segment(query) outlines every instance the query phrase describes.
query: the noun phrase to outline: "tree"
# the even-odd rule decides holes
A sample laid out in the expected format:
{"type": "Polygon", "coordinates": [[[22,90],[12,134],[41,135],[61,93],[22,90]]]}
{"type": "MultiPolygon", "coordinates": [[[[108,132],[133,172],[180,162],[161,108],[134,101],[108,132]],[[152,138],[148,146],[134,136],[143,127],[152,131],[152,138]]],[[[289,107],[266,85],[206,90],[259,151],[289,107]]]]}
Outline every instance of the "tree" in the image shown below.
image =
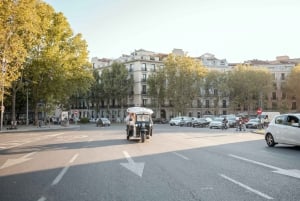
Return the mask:
{"type": "MultiPolygon", "coordinates": [[[[165,72],[163,68],[161,68],[159,69],[148,77],[147,84],[149,88],[148,91],[149,95],[151,98],[151,102],[156,109],[158,115],[160,115],[160,111],[159,113],[161,107],[164,103],[166,98],[166,77],[165,72]]],[[[158,118],[160,118],[160,116],[155,116],[158,118]]]]}
{"type": "MultiPolygon", "coordinates": [[[[214,94],[213,98],[214,97],[218,104],[221,98],[227,97],[229,93],[228,86],[228,75],[226,72],[222,72],[213,70],[214,71],[209,71],[203,80],[203,90],[204,90],[206,95],[213,94],[214,94]]],[[[215,109],[217,112],[219,108],[219,104],[217,105],[215,105],[215,109]]]]}
{"type": "MultiPolygon", "coordinates": [[[[8,0],[2,0],[0,3],[0,56],[2,71],[1,77],[2,83],[5,87],[1,87],[1,90],[10,88],[12,97],[12,121],[16,121],[15,114],[15,105],[16,93],[22,86],[21,72],[24,67],[23,65],[25,60],[28,55],[28,52],[32,46],[35,38],[39,31],[38,26],[40,18],[38,16],[36,12],[40,3],[35,0],[24,0],[20,1],[8,0]]],[[[4,91],[9,92],[8,89],[4,91]]],[[[4,93],[2,90],[0,94],[4,93]]]]}
{"type": "Polygon", "coordinates": [[[92,84],[91,91],[91,100],[94,105],[95,103],[95,110],[97,115],[100,111],[100,108],[101,100],[103,100],[103,98],[102,96],[104,92],[103,91],[103,87],[101,82],[101,78],[97,69],[94,69],[93,74],[94,80],[96,81],[92,84]]]}
{"type": "Polygon", "coordinates": [[[113,105],[117,103],[122,109],[127,100],[130,89],[132,89],[133,85],[133,81],[130,77],[129,79],[128,71],[125,66],[124,64],[118,63],[116,62],[112,64],[111,68],[104,69],[101,74],[100,78],[103,89],[103,93],[102,95],[105,99],[107,103],[107,111],[109,111],[110,104],[112,103],[113,105]]]}
{"type": "Polygon", "coordinates": [[[299,85],[300,81],[300,65],[299,65],[295,67],[294,67],[291,72],[287,78],[286,89],[288,97],[296,101],[296,108],[295,108],[299,113],[300,109],[300,97],[299,93],[300,89],[299,85]]]}
{"type": "Polygon", "coordinates": [[[272,86],[272,75],[267,69],[263,68],[255,68],[250,66],[242,65],[238,65],[233,71],[229,72],[228,76],[228,85],[230,92],[229,96],[230,98],[230,103],[232,107],[236,110],[240,110],[249,112],[263,106],[263,102],[264,98],[263,97],[267,96],[272,86]]]}
{"type": "Polygon", "coordinates": [[[30,87],[32,90],[32,100],[35,107],[35,121],[38,122],[38,113],[41,108],[51,105],[61,105],[63,108],[69,98],[74,94],[82,94],[88,91],[93,81],[92,70],[91,65],[88,61],[88,54],[86,41],[82,39],[82,34],[73,35],[73,33],[68,22],[62,13],[55,13],[52,7],[46,4],[43,4],[38,13],[41,19],[41,23],[39,24],[40,34],[36,39],[34,48],[32,48],[24,70],[24,75],[25,79],[30,80],[30,87]]]}
{"type": "Polygon", "coordinates": [[[165,62],[165,68],[167,87],[166,93],[168,98],[171,102],[174,107],[176,113],[184,114],[186,108],[191,106],[192,102],[198,95],[201,87],[200,85],[201,79],[207,72],[206,68],[203,67],[201,63],[189,57],[185,56],[177,56],[170,54],[167,58],[165,62]]]}

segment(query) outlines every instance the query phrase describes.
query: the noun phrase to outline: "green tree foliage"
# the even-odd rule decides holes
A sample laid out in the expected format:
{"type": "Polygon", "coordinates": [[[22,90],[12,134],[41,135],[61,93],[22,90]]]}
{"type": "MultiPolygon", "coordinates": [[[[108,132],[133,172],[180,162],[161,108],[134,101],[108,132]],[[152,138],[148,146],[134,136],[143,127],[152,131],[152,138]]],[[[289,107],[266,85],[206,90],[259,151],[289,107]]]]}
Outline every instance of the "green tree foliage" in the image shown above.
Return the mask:
{"type": "MultiPolygon", "coordinates": [[[[216,98],[216,102],[219,102],[221,98],[227,97],[229,93],[228,82],[228,75],[226,72],[222,72],[214,70],[213,71],[209,71],[203,80],[203,90],[206,92],[203,94],[207,95],[214,94],[215,98],[216,98]],[[216,95],[215,93],[216,91],[216,95]]],[[[215,105],[215,109],[217,110],[218,109],[218,105],[215,105]]]]}
{"type": "Polygon", "coordinates": [[[36,0],[24,0],[20,1],[10,0],[1,0],[0,5],[0,57],[1,67],[5,69],[5,75],[6,85],[9,86],[11,82],[18,79],[20,75],[20,70],[23,66],[25,60],[28,55],[28,50],[31,46],[37,33],[38,33],[37,24],[39,23],[39,19],[36,14],[37,6],[36,0]]]}
{"type": "Polygon", "coordinates": [[[165,62],[165,69],[167,84],[166,95],[173,105],[176,113],[185,114],[185,109],[191,106],[193,100],[199,95],[201,79],[206,75],[207,71],[201,64],[201,63],[189,57],[185,56],[177,56],[170,54],[167,58],[165,62]]]}
{"type": "Polygon", "coordinates": [[[110,104],[118,104],[122,109],[128,98],[129,90],[131,90],[133,86],[133,81],[130,77],[129,79],[128,71],[125,66],[124,64],[118,63],[116,62],[112,64],[111,68],[104,69],[102,72],[100,77],[102,90],[103,92],[102,96],[104,100],[108,103],[107,105],[107,109],[109,112],[109,108],[110,104]]]}
{"type": "Polygon", "coordinates": [[[105,99],[101,96],[104,94],[103,89],[103,84],[101,82],[101,78],[97,69],[94,69],[93,74],[94,80],[96,81],[92,84],[91,91],[91,100],[93,104],[94,106],[95,104],[95,110],[97,114],[100,112],[100,108],[101,100],[103,100],[105,99]]]}
{"type": "Polygon", "coordinates": [[[295,100],[296,102],[296,108],[299,113],[300,109],[300,93],[299,95],[300,87],[299,85],[300,81],[300,65],[294,67],[289,75],[287,79],[286,88],[287,93],[290,98],[295,100]]]}
{"type": "Polygon", "coordinates": [[[5,88],[1,87],[2,91],[4,88],[7,95],[11,95],[12,117],[12,121],[16,121],[15,112],[15,107],[16,97],[17,91],[21,89],[23,85],[21,77],[21,73],[23,68],[26,57],[28,57],[28,51],[31,49],[35,39],[39,31],[37,27],[40,22],[40,18],[38,16],[36,12],[38,9],[40,3],[35,0],[24,0],[20,1],[8,0],[4,0],[0,2],[0,55],[2,71],[1,78],[5,88]]]}
{"type": "MultiPolygon", "coordinates": [[[[164,68],[161,68],[159,69],[148,77],[147,81],[148,89],[148,94],[151,98],[151,102],[154,108],[155,106],[156,110],[157,111],[161,111],[160,110],[161,106],[164,104],[166,97],[166,77],[165,73],[164,68]]],[[[159,115],[160,113],[158,112],[158,114],[159,115]]],[[[160,118],[159,117],[159,116],[156,117],[160,118]]]]}
{"type": "Polygon", "coordinates": [[[42,3],[37,13],[41,20],[39,26],[40,33],[34,42],[34,48],[32,48],[24,69],[24,76],[26,80],[30,80],[29,86],[31,89],[33,105],[35,105],[35,116],[36,122],[38,117],[37,115],[39,110],[43,106],[55,104],[61,104],[66,103],[69,97],[74,94],[82,94],[89,89],[93,81],[92,70],[91,65],[88,61],[88,54],[86,41],[82,39],[81,34],[74,35],[67,20],[62,13],[56,13],[51,6],[42,3]]]}
{"type": "Polygon", "coordinates": [[[233,71],[229,72],[228,79],[228,85],[230,92],[229,97],[230,95],[230,103],[232,107],[237,110],[247,111],[249,112],[263,106],[264,97],[267,96],[272,86],[272,75],[267,69],[263,68],[255,68],[250,66],[242,65],[238,65],[233,71]]]}

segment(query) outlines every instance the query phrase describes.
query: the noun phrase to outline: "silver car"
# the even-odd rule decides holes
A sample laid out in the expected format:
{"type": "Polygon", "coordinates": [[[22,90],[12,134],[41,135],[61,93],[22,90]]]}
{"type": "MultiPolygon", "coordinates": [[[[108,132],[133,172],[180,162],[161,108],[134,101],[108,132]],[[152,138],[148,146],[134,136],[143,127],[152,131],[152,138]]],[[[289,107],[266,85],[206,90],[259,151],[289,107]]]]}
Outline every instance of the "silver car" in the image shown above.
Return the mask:
{"type": "Polygon", "coordinates": [[[266,142],[269,147],[272,147],[279,143],[283,144],[287,144],[300,146],[300,114],[284,114],[282,115],[278,115],[273,118],[265,132],[265,138],[266,142]]]}
{"type": "Polygon", "coordinates": [[[223,128],[223,118],[217,118],[213,119],[209,124],[209,127],[210,129],[215,128],[219,128],[219,129],[223,128]]]}

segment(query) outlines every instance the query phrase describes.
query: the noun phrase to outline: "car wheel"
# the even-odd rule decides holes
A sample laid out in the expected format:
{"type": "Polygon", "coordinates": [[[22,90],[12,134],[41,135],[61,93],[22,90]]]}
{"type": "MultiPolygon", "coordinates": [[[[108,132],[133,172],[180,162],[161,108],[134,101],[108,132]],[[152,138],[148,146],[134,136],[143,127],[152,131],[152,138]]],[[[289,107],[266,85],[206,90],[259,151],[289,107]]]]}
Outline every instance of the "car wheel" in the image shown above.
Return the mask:
{"type": "Polygon", "coordinates": [[[273,134],[268,133],[266,136],[266,142],[269,147],[274,147],[275,145],[274,139],[272,135],[273,134]]]}

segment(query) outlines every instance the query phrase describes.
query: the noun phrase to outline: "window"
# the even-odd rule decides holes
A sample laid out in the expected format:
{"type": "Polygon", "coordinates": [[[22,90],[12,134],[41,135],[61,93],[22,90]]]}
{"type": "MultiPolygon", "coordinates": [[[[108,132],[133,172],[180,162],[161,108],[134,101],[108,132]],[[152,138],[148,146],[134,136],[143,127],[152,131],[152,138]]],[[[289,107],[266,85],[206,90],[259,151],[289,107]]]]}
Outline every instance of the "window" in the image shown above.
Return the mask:
{"type": "Polygon", "coordinates": [[[146,94],[146,85],[142,85],[142,94],[146,94]]]}
{"type": "Polygon", "coordinates": [[[281,80],[285,80],[285,74],[283,73],[281,73],[281,80]]]}
{"type": "Polygon", "coordinates": [[[282,99],[286,99],[286,92],[282,92],[282,99]]]}
{"type": "Polygon", "coordinates": [[[156,71],[156,67],[155,64],[152,64],[152,71],[155,72],[156,71]]]}
{"type": "Polygon", "coordinates": [[[201,100],[197,100],[197,105],[200,109],[202,106],[201,100]]]}
{"type": "Polygon", "coordinates": [[[272,100],[276,100],[276,92],[272,92],[272,100]]]}
{"type": "Polygon", "coordinates": [[[222,107],[225,108],[226,108],[226,104],[227,102],[228,101],[224,100],[222,102],[222,107]]]}
{"type": "Polygon", "coordinates": [[[133,70],[133,64],[130,64],[129,68],[129,72],[132,72],[133,70]]]}
{"type": "Polygon", "coordinates": [[[214,95],[218,95],[218,90],[216,89],[214,89],[214,95]]]}
{"type": "Polygon", "coordinates": [[[275,118],[275,124],[284,124],[284,116],[279,116],[275,118]]]}
{"type": "Polygon", "coordinates": [[[146,82],[147,78],[147,76],[148,75],[144,74],[142,76],[142,82],[146,82]]]}
{"type": "Polygon", "coordinates": [[[201,116],[201,112],[197,112],[197,118],[200,118],[201,116]]]}
{"type": "Polygon", "coordinates": [[[209,100],[206,100],[205,103],[206,108],[209,108],[209,100]]]}
{"type": "Polygon", "coordinates": [[[288,117],[287,115],[287,125],[291,125],[292,126],[299,123],[299,119],[297,117],[289,115],[288,117]]]}
{"type": "Polygon", "coordinates": [[[145,106],[147,106],[147,99],[143,99],[142,101],[142,105],[145,106]]]}
{"type": "Polygon", "coordinates": [[[142,66],[141,70],[143,71],[147,71],[146,64],[147,63],[142,63],[142,66]]]}

